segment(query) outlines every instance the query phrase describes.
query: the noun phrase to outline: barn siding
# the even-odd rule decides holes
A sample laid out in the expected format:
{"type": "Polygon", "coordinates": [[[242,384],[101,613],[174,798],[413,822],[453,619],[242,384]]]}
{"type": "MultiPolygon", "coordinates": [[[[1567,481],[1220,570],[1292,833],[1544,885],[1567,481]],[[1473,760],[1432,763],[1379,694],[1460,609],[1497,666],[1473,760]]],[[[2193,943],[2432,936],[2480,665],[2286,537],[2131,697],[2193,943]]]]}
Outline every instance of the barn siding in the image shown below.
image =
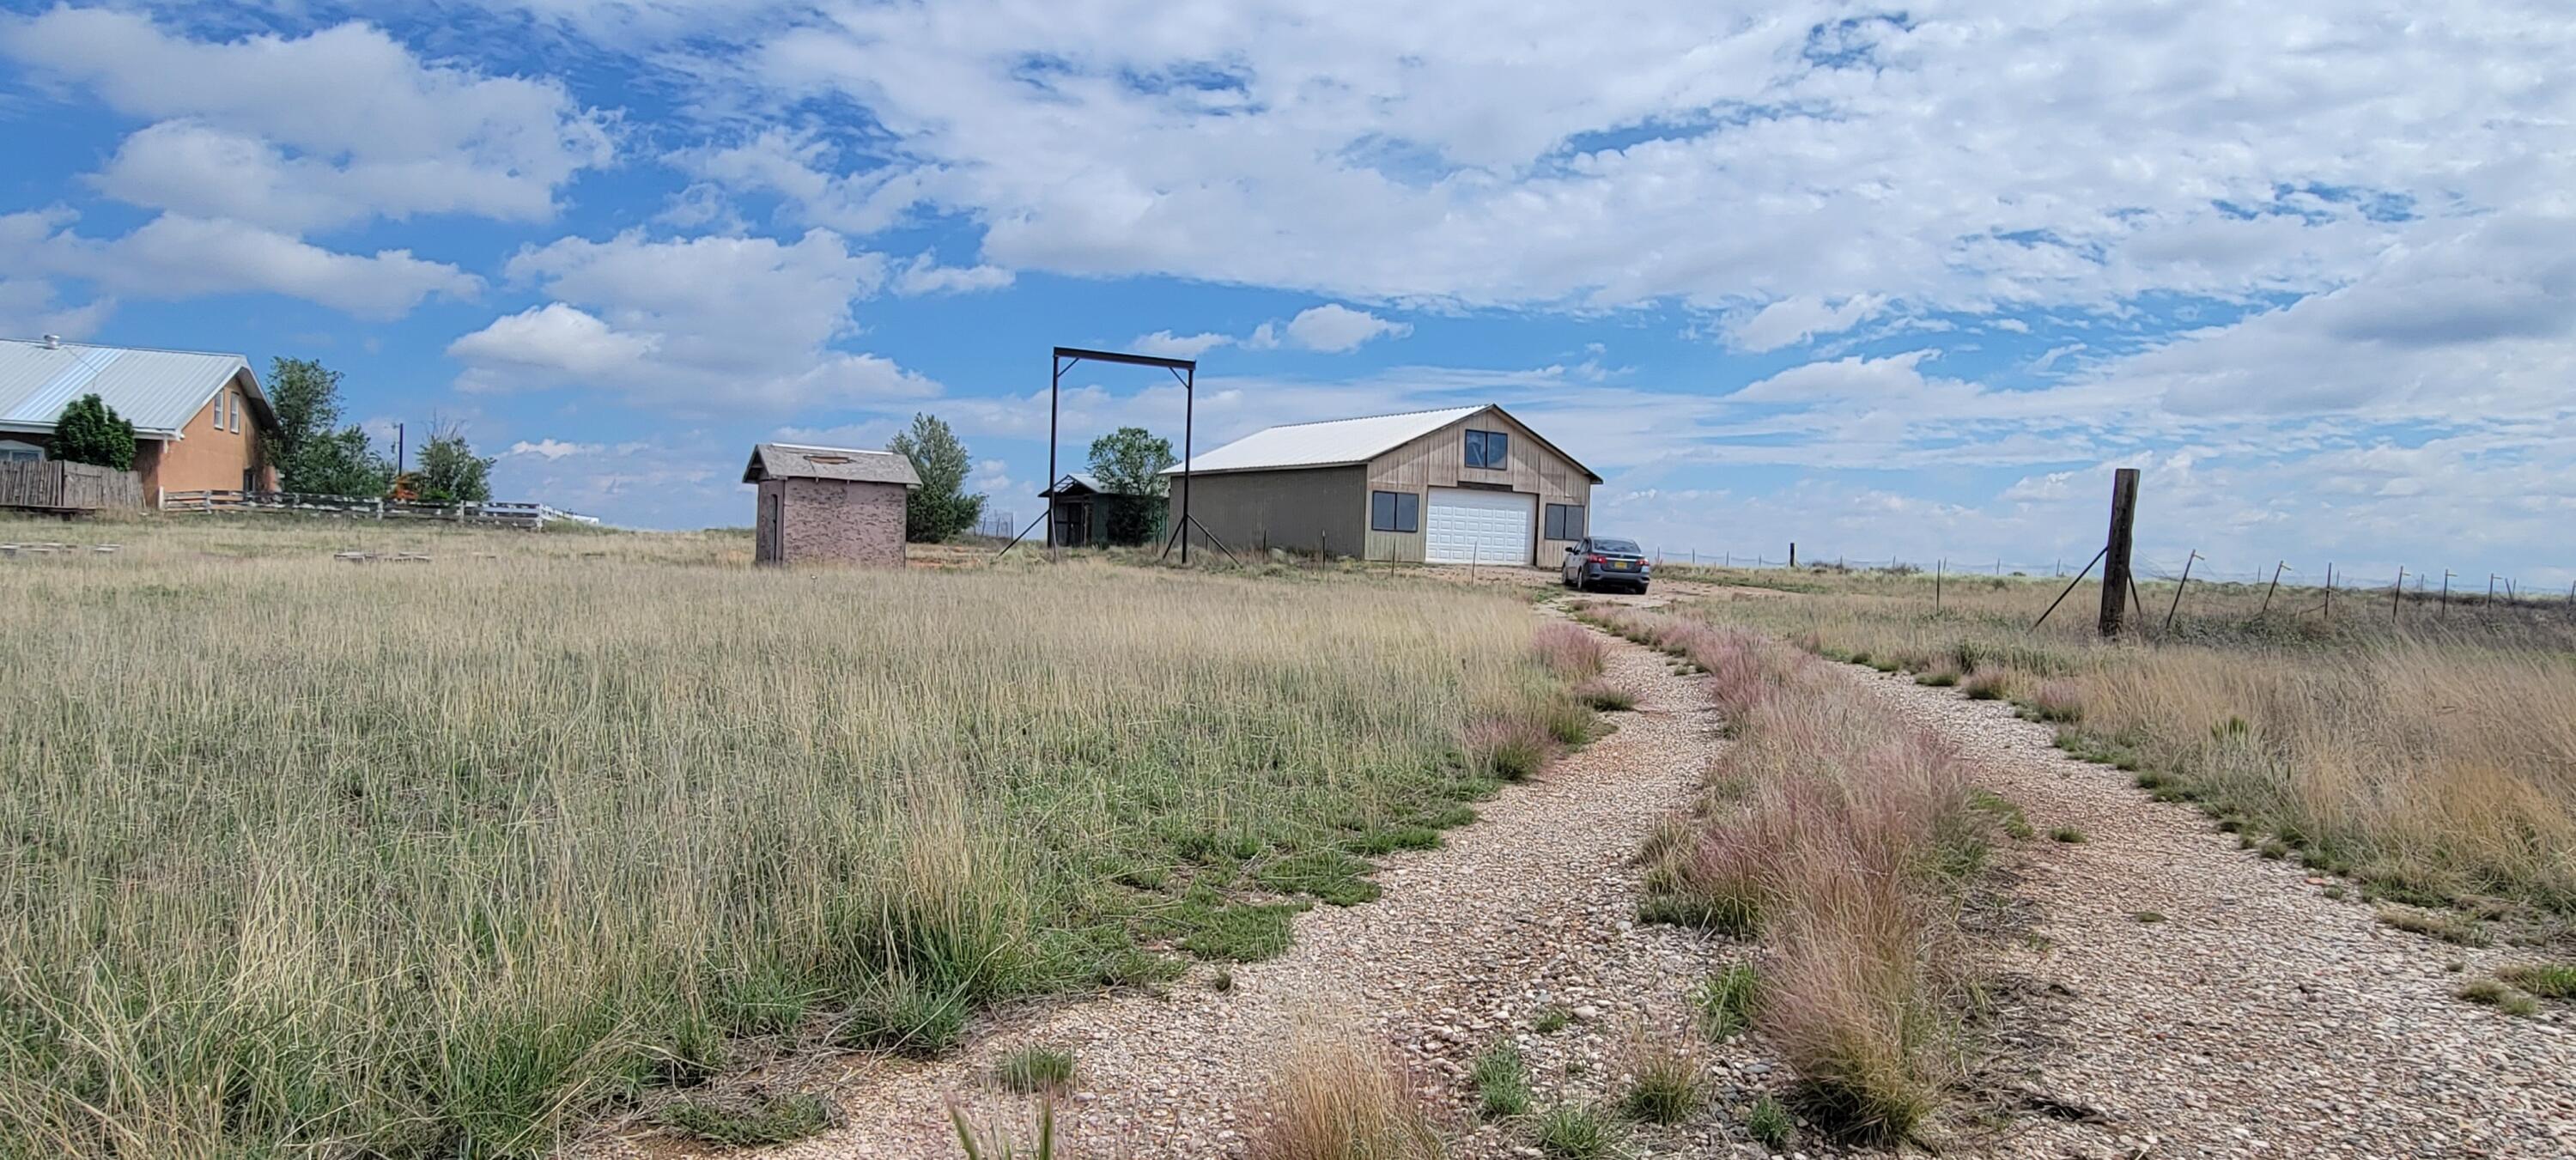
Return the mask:
{"type": "MultiPolygon", "coordinates": [[[[1365,475],[1361,466],[1212,473],[1192,476],[1191,516],[1238,555],[1269,547],[1349,556],[1359,549],[1367,522],[1365,475]]],[[[1181,480],[1173,476],[1170,506],[1172,523],[1177,526],[1181,511],[1181,480]]],[[[1191,529],[1192,543],[1203,547],[1209,542],[1197,529],[1191,529]]]]}
{"type": "MultiPolygon", "coordinates": [[[[1370,463],[1363,489],[1361,527],[1368,527],[1366,491],[1408,491],[1421,496],[1427,524],[1430,488],[1475,484],[1504,485],[1516,492],[1534,493],[1539,497],[1532,534],[1536,559],[1525,562],[1541,567],[1556,567],[1570,541],[1543,538],[1546,504],[1585,505],[1587,529],[1590,523],[1589,478],[1581,468],[1542,445],[1529,429],[1497,411],[1475,414],[1388,451],[1370,463]],[[1469,429],[1505,432],[1509,437],[1508,468],[1501,470],[1466,468],[1463,433],[1469,429]]],[[[1365,543],[1368,558],[1420,562],[1426,553],[1424,533],[1368,532],[1365,543]]]]}

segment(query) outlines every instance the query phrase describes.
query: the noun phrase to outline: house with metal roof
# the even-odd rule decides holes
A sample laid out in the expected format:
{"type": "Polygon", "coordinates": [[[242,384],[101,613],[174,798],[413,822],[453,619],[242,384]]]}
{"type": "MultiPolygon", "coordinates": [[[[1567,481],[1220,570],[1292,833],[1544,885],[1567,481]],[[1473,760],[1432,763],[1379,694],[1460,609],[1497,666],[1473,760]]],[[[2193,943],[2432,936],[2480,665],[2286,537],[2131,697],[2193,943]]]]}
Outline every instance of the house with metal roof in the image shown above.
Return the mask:
{"type": "Polygon", "coordinates": [[[277,431],[277,421],[246,359],[242,355],[105,346],[70,342],[49,335],[39,340],[0,340],[0,464],[48,459],[56,421],[69,403],[93,393],[135,428],[138,445],[135,467],[146,503],[162,491],[221,490],[274,491],[276,474],[264,454],[264,441],[277,431]]]}
{"type": "Polygon", "coordinates": [[[756,485],[755,564],[779,565],[813,563],[902,567],[905,560],[905,533],[909,491],[922,485],[908,457],[884,451],[763,443],[755,446],[741,481],[756,485]]]}
{"type": "Polygon", "coordinates": [[[1179,465],[1164,472],[1176,478],[1170,502],[1175,524],[1186,502],[1192,525],[1186,532],[1204,544],[1210,537],[1234,550],[1279,548],[1390,561],[1556,566],[1565,550],[1586,535],[1590,489],[1601,477],[1497,405],[1483,405],[1269,427],[1193,458],[1184,490],[1179,465]]]}

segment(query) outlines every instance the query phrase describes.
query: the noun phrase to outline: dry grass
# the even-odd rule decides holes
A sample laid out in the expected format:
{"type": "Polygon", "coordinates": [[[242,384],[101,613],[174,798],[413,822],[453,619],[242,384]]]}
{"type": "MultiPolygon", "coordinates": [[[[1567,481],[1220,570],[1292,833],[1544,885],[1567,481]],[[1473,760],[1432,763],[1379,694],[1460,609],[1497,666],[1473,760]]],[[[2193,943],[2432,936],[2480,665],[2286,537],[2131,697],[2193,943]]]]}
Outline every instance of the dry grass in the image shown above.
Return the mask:
{"type": "Polygon", "coordinates": [[[1264,1118],[1251,1143],[1254,1160],[1437,1160],[1447,1152],[1406,1076],[1382,1047],[1364,1043],[1347,1030],[1308,1026],[1301,1029],[1273,1077],[1263,1109],[1264,1118]]]}
{"type": "Polygon", "coordinates": [[[370,525],[144,521],[73,536],[123,540],[121,554],[0,561],[0,836],[0,1154],[515,1156],[541,1154],[593,1109],[645,1087],[722,1068],[740,1037],[779,1036],[934,1051],[982,1004],[1016,994],[1148,982],[1174,970],[1149,942],[1225,959],[1275,952],[1301,899],[1366,897],[1366,854],[1431,841],[1493,783],[1462,765],[1461,734],[1475,720],[1545,724],[1569,705],[1531,654],[1529,612],[1511,600],[1356,576],[1279,583],[1090,564],[906,573],[750,571],[745,536],[543,535],[370,525]],[[328,558],[339,547],[429,551],[430,564],[350,566],[328,558]]]}
{"type": "Polygon", "coordinates": [[[1814,1115],[1846,1131],[1884,1137],[1902,1135],[1933,1109],[1958,1068],[1956,1040],[1963,967],[1956,951],[1956,891],[1963,876],[1979,864],[1989,820],[1973,806],[1961,766],[1937,738],[1905,726],[1817,662],[1757,637],[1655,613],[1604,611],[1595,614],[1622,633],[1679,646],[1712,675],[1712,689],[1736,736],[1710,775],[1711,793],[1684,830],[1667,833],[1652,856],[1647,916],[1692,921],[1744,937],[1758,933],[1771,952],[1751,1005],[1753,1024],[1791,1063],[1814,1115]]]}
{"type": "MultiPolygon", "coordinates": [[[[1970,686],[1992,678],[2033,717],[2067,726],[2068,746],[2085,755],[2158,774],[2163,796],[2200,800],[2279,841],[2316,867],[2352,872],[2382,895],[2428,905],[2500,896],[2576,916],[2576,613],[2560,603],[2438,609],[2409,597],[2392,628],[2385,589],[2367,606],[2338,599],[2336,620],[2323,620],[2317,591],[2284,589],[2261,614],[2262,586],[2193,584],[2174,634],[2107,648],[2090,637],[2098,589],[2080,588],[2040,632],[2028,630],[2059,588],[2043,581],[1992,580],[1953,584],[1935,615],[1928,581],[1905,577],[1761,573],[1736,579],[1798,588],[1798,597],[1710,602],[1708,616],[1789,636],[1834,659],[1896,658],[1977,673],[1970,686]]],[[[2159,626],[2172,588],[2148,584],[2145,597],[2159,626]]]]}

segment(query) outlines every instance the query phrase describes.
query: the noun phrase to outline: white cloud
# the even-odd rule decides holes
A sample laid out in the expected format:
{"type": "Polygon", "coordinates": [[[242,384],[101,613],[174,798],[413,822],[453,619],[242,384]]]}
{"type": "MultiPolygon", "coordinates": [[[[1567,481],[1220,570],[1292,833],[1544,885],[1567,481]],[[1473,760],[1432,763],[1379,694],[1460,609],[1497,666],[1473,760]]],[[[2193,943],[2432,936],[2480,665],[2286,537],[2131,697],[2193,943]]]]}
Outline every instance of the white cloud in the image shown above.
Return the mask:
{"type": "Polygon", "coordinates": [[[1758,353],[1802,342],[1815,335],[1840,333],[1868,319],[1882,307],[1883,301],[1870,295],[1857,295],[1833,307],[1814,296],[1796,296],[1771,303],[1730,327],[1729,336],[1738,347],[1758,353]]]}
{"type": "Polygon", "coordinates": [[[130,136],[95,179],[107,195],[183,217],[234,219],[278,231],[298,231],[422,213],[459,213],[515,220],[542,220],[553,215],[555,191],[580,170],[608,162],[614,153],[606,117],[578,107],[560,84],[427,64],[377,27],[351,22],[293,38],[263,34],[228,42],[199,41],[167,30],[143,14],[58,6],[34,17],[0,20],[0,52],[48,83],[88,88],[118,112],[160,120],[130,136]]]}
{"type": "Polygon", "coordinates": [[[503,454],[507,456],[532,456],[551,461],[578,455],[597,455],[607,449],[602,444],[559,441],[551,437],[533,442],[522,440],[513,443],[503,454]]]}
{"type": "Polygon", "coordinates": [[[1133,352],[1169,358],[1197,359],[1208,351],[1233,343],[1233,337],[1209,331],[1192,335],[1176,335],[1167,329],[1136,337],[1127,346],[1133,352]]]}
{"type": "Polygon", "coordinates": [[[888,272],[882,255],[850,251],[838,235],[818,228],[789,244],[763,238],[709,236],[660,240],[632,231],[601,243],[573,237],[521,252],[507,264],[512,279],[541,285],[554,301],[501,319],[451,342],[447,352],[467,366],[457,385],[467,391],[492,392],[584,385],[646,404],[682,406],[694,412],[855,405],[936,394],[937,385],[877,355],[843,352],[829,345],[856,329],[850,303],[883,287],[888,272]]]}
{"type": "Polygon", "coordinates": [[[976,292],[1006,288],[1014,282],[1012,271],[995,266],[951,267],[939,265],[932,254],[924,253],[903,266],[893,279],[893,289],[898,295],[911,296],[976,292]]]}
{"type": "Polygon", "coordinates": [[[1387,321],[1369,313],[1333,304],[1327,304],[1301,311],[1286,325],[1286,335],[1289,340],[1307,349],[1326,352],[1346,352],[1380,336],[1401,337],[1411,332],[1411,324],[1387,321]]]}
{"type": "Polygon", "coordinates": [[[0,214],[0,263],[19,271],[86,280],[110,292],[144,299],[171,299],[236,291],[264,291],[299,298],[365,317],[396,318],[431,295],[470,300],[479,293],[481,281],[450,264],[423,260],[400,248],[362,255],[329,251],[289,236],[233,221],[163,214],[123,237],[109,241],[81,236],[68,227],[68,215],[53,213],[0,214]]]}

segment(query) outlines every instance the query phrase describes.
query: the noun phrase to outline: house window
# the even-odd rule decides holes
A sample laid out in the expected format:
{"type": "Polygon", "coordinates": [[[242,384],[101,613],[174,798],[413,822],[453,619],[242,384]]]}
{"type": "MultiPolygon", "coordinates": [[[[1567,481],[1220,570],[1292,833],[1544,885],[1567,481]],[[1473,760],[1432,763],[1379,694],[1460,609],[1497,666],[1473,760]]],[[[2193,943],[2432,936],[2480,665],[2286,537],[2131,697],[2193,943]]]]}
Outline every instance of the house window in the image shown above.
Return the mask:
{"type": "Polygon", "coordinates": [[[1420,495],[1409,492],[1372,491],[1371,496],[1372,513],[1371,530],[1386,532],[1413,533],[1419,531],[1419,511],[1420,495]]]}
{"type": "Polygon", "coordinates": [[[213,402],[213,426],[215,431],[223,431],[226,427],[226,409],[229,396],[229,392],[219,392],[213,402]]]}
{"type": "Polygon", "coordinates": [[[1470,429],[1465,432],[1465,467],[1500,470],[1508,467],[1508,433],[1481,431],[1470,429]]]}
{"type": "Polygon", "coordinates": [[[44,459],[43,449],[37,445],[15,440],[0,440],[0,464],[38,462],[44,459]]]}
{"type": "Polygon", "coordinates": [[[237,393],[231,396],[229,423],[229,430],[236,433],[240,431],[242,399],[237,393]]]}
{"type": "Polygon", "coordinates": [[[1547,504],[1545,508],[1545,540],[1578,540],[1584,537],[1584,505],[1547,504]]]}

